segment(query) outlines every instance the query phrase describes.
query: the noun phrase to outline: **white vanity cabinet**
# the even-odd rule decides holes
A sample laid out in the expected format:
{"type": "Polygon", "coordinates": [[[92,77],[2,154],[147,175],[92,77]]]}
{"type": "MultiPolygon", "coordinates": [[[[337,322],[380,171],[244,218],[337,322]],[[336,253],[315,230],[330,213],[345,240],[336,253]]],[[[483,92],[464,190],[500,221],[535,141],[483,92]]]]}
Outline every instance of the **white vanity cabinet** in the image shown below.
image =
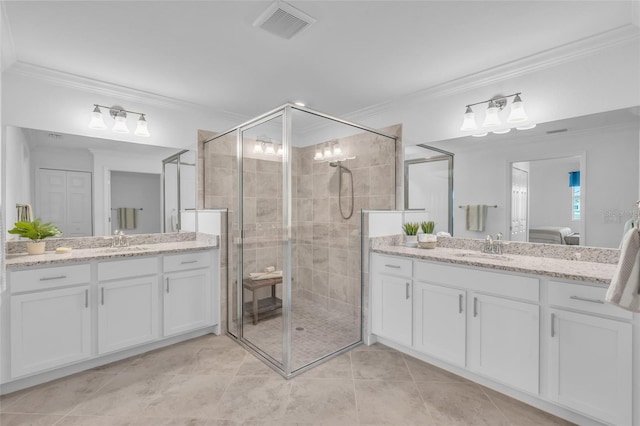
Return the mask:
{"type": "Polygon", "coordinates": [[[472,292],[469,297],[470,327],[470,334],[469,368],[483,375],[536,395],[539,390],[539,311],[538,305],[472,292]]]}
{"type": "Polygon", "coordinates": [[[415,281],[413,291],[414,302],[413,306],[414,348],[418,350],[461,367],[466,366],[466,291],[454,288],[415,281]]]}
{"type": "Polygon", "coordinates": [[[630,425],[632,421],[632,324],[626,321],[631,320],[631,313],[604,303],[605,289],[551,281],[549,285],[549,302],[552,307],[549,311],[549,329],[547,330],[550,398],[562,405],[610,423],[618,425],[630,425]],[[607,318],[600,315],[607,315],[612,318],[607,318]],[[582,311],[575,312],[567,309],[582,311]]]}
{"type": "Polygon", "coordinates": [[[217,307],[212,298],[211,253],[207,251],[165,256],[163,266],[164,272],[163,287],[163,316],[164,336],[169,336],[208,326],[213,324],[213,312],[217,307]]]}
{"type": "Polygon", "coordinates": [[[9,277],[11,282],[10,319],[11,352],[10,361],[11,377],[18,377],[88,359],[91,355],[90,264],[80,264],[71,266],[50,267],[10,272],[9,277]]]}
{"type": "Polygon", "coordinates": [[[155,340],[158,336],[158,308],[159,304],[158,293],[158,257],[147,257],[143,258],[98,262],[98,353],[103,354],[123,349],[155,340]]]}

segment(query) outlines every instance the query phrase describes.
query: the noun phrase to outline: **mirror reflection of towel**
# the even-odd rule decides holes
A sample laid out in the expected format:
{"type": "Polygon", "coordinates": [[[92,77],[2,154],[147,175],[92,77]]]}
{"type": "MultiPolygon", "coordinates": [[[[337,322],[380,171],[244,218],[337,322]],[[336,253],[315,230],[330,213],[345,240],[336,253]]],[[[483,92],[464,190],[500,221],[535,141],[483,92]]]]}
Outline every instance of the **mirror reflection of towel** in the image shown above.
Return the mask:
{"type": "Polygon", "coordinates": [[[137,226],[137,209],[133,208],[117,208],[119,228],[122,229],[135,229],[137,226]]]}
{"type": "Polygon", "coordinates": [[[466,221],[465,222],[466,226],[466,230],[473,231],[484,231],[486,222],[486,218],[488,209],[488,206],[483,204],[484,205],[469,205],[465,206],[466,221]]]}
{"type": "Polygon", "coordinates": [[[32,222],[33,220],[33,212],[32,208],[30,204],[16,204],[17,214],[17,221],[22,222],[32,222]]]}

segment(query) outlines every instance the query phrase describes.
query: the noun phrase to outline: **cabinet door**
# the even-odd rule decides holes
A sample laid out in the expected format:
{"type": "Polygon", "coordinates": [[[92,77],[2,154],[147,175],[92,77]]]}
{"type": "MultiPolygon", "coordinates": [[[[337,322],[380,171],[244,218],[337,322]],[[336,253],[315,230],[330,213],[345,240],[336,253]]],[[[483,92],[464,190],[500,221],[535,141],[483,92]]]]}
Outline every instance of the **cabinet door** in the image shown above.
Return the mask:
{"type": "Polygon", "coordinates": [[[464,368],[466,361],[466,340],[465,291],[415,281],[413,288],[414,336],[413,342],[414,348],[428,354],[464,368]]]}
{"type": "Polygon", "coordinates": [[[468,310],[470,314],[470,368],[479,373],[496,380],[534,394],[538,394],[539,388],[539,306],[475,293],[471,293],[468,310]]]}
{"type": "Polygon", "coordinates": [[[158,310],[159,301],[158,296],[158,279],[156,275],[147,277],[116,281],[107,283],[101,283],[98,287],[98,321],[99,345],[98,349],[100,354],[114,351],[154,340],[158,337],[158,325],[159,321],[158,310]]]}
{"type": "Polygon", "coordinates": [[[625,425],[632,424],[632,324],[566,311],[551,309],[550,314],[551,323],[549,333],[549,371],[550,397],[558,403],[612,424],[625,425]]]}
{"type": "Polygon", "coordinates": [[[209,269],[201,269],[197,270],[165,274],[164,285],[164,337],[212,325],[212,291],[211,274],[209,269]]]}
{"type": "Polygon", "coordinates": [[[64,365],[88,358],[91,354],[91,318],[89,304],[89,285],[31,293],[11,296],[11,377],[17,377],[64,365]]]}
{"type": "Polygon", "coordinates": [[[411,288],[411,280],[388,276],[383,274],[376,274],[373,281],[371,314],[372,316],[372,331],[373,333],[407,346],[411,346],[412,340],[412,311],[411,288]]]}

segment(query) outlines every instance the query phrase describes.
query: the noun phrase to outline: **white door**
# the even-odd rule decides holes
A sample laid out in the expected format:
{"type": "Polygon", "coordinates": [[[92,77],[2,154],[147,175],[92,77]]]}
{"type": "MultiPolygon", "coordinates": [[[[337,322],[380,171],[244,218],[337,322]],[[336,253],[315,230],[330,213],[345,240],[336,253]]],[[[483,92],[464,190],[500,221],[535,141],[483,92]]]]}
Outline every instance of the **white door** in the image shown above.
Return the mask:
{"type": "Polygon", "coordinates": [[[11,376],[17,377],[64,365],[89,358],[91,354],[91,318],[89,304],[89,285],[31,293],[11,296],[11,376]]]}
{"type": "Polygon", "coordinates": [[[196,270],[166,274],[164,280],[164,336],[168,336],[212,325],[212,307],[213,301],[212,294],[211,274],[209,268],[196,270]]]}
{"type": "Polygon", "coordinates": [[[528,241],[528,172],[520,169],[516,167],[512,167],[512,179],[511,210],[510,241],[528,241]]]}
{"type": "Polygon", "coordinates": [[[372,292],[372,331],[373,333],[407,346],[411,346],[412,338],[412,310],[411,287],[411,280],[389,276],[382,274],[376,274],[374,278],[372,292]]]}
{"type": "Polygon", "coordinates": [[[549,371],[550,397],[558,403],[609,423],[619,425],[631,425],[632,418],[632,324],[566,311],[550,309],[551,323],[549,334],[549,371]]]}
{"type": "Polygon", "coordinates": [[[74,237],[89,236],[93,235],[92,228],[92,174],[87,172],[81,172],[67,171],[66,176],[67,197],[66,204],[66,224],[67,232],[65,236],[70,237],[74,237]]]}
{"type": "Polygon", "coordinates": [[[446,287],[419,282],[415,282],[413,287],[414,311],[414,348],[418,350],[456,365],[464,367],[466,358],[466,318],[465,314],[466,308],[465,291],[446,287]]]}
{"type": "Polygon", "coordinates": [[[488,377],[534,394],[538,394],[539,388],[539,307],[535,305],[501,298],[474,293],[470,293],[468,310],[470,318],[470,356],[469,363],[472,370],[488,377]]]}
{"type": "Polygon", "coordinates": [[[46,169],[39,169],[35,217],[41,217],[44,222],[51,222],[59,228],[64,237],[92,236],[92,174],[88,172],[82,172],[46,169]]]}
{"type": "Polygon", "coordinates": [[[98,349],[100,354],[114,351],[154,340],[158,337],[158,279],[156,275],[148,277],[130,279],[100,284],[98,288],[98,321],[99,345],[98,349]]]}

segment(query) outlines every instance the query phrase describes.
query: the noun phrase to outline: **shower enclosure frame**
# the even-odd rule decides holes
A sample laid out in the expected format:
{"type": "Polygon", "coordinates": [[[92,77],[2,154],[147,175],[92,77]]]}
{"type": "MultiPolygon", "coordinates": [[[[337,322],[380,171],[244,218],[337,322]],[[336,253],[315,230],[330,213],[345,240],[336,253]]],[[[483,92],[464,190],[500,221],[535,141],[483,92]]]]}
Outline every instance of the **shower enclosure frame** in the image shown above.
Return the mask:
{"type": "MultiPolygon", "coordinates": [[[[180,167],[182,163],[181,158],[182,155],[191,151],[187,150],[183,150],[175,154],[162,160],[162,202],[163,206],[162,213],[162,220],[163,224],[162,228],[162,232],[169,232],[166,228],[167,221],[166,217],[167,213],[166,198],[167,198],[166,191],[166,170],[167,164],[176,164],[176,178],[177,184],[176,188],[177,206],[177,232],[181,231],[181,200],[180,167]]],[[[194,164],[189,164],[189,165],[197,166],[194,164]]]]}
{"type": "MultiPolygon", "coordinates": [[[[227,230],[229,237],[229,251],[232,243],[236,246],[237,252],[235,277],[230,262],[231,256],[227,256],[227,290],[232,289],[231,283],[235,280],[235,291],[237,295],[235,303],[235,319],[231,309],[232,295],[227,293],[227,313],[226,334],[233,338],[240,344],[285,378],[289,379],[325,361],[350,350],[363,342],[364,321],[363,314],[364,291],[360,291],[360,299],[359,340],[334,352],[325,355],[297,369],[292,369],[292,331],[291,304],[292,223],[292,115],[294,110],[301,111],[328,120],[388,138],[394,141],[394,152],[397,157],[397,137],[380,131],[301,106],[290,103],[286,103],[278,107],[208,139],[203,142],[203,150],[206,144],[234,133],[236,137],[236,171],[238,179],[236,214],[238,224],[239,238],[233,242],[231,229],[227,230]],[[244,338],[243,331],[245,318],[243,308],[244,301],[243,292],[243,247],[245,235],[243,219],[243,132],[279,117],[282,117],[282,186],[283,190],[282,199],[282,257],[283,261],[282,298],[282,359],[281,363],[253,343],[244,338]],[[238,328],[235,334],[230,329],[230,323],[234,318],[238,328]]],[[[364,274],[360,275],[360,289],[364,288],[364,274]]],[[[363,265],[364,250],[360,249],[360,265],[363,265]]],[[[360,218],[360,238],[364,235],[360,218]]],[[[206,176],[203,180],[204,193],[206,193],[206,176]]],[[[206,174],[206,163],[202,171],[206,174]]]]}

